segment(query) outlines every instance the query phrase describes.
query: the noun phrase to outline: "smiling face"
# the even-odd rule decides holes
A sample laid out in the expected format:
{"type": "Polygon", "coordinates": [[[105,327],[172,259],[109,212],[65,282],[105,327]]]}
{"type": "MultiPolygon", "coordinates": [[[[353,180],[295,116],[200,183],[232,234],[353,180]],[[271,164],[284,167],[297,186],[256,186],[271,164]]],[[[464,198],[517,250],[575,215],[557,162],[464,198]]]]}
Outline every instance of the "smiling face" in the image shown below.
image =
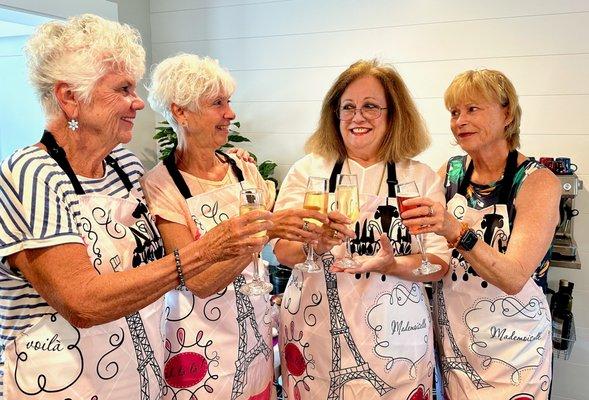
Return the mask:
{"type": "Polygon", "coordinates": [[[104,144],[113,148],[120,143],[128,143],[132,137],[133,122],[137,112],[144,108],[144,101],[136,95],[136,82],[130,74],[110,72],[100,78],[92,93],[90,103],[80,102],[77,116],[80,122],[80,129],[85,132],[98,135],[104,144]]]}
{"type": "Polygon", "coordinates": [[[365,76],[357,79],[350,83],[340,98],[339,110],[356,108],[356,112],[352,119],[348,121],[344,121],[340,120],[339,126],[341,135],[348,154],[352,158],[359,158],[363,160],[373,160],[377,157],[379,149],[387,130],[387,109],[383,109],[379,117],[375,119],[366,119],[359,110],[362,108],[385,108],[388,106],[386,100],[384,88],[378,79],[372,76],[365,76]]]}
{"type": "Polygon", "coordinates": [[[193,136],[197,141],[200,147],[208,147],[216,150],[227,142],[229,133],[229,127],[233,119],[235,119],[235,114],[230,105],[230,96],[223,94],[211,99],[204,99],[200,105],[199,111],[186,111],[186,119],[187,125],[185,129],[187,136],[193,136]]]}
{"type": "Polygon", "coordinates": [[[511,118],[509,118],[507,108],[502,106],[496,102],[485,100],[481,96],[473,100],[466,100],[458,102],[457,104],[450,108],[451,118],[451,129],[457,142],[465,152],[472,153],[487,150],[493,151],[501,146],[505,146],[507,143],[505,136],[505,128],[511,122],[511,118]]]}

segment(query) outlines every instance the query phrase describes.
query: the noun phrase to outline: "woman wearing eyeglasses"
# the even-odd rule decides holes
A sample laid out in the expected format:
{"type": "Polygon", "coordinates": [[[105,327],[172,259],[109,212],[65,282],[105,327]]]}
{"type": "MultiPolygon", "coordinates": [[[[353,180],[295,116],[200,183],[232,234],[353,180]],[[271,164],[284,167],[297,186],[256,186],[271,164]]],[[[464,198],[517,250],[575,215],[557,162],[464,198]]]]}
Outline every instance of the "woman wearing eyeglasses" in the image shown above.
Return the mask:
{"type": "MultiPolygon", "coordinates": [[[[283,383],[290,399],[430,399],[434,364],[432,330],[428,301],[420,281],[438,280],[446,273],[448,256],[446,242],[435,235],[425,235],[424,248],[430,261],[443,267],[437,273],[417,277],[411,272],[421,264],[416,243],[400,220],[394,190],[395,182],[416,181],[420,192],[444,202],[441,181],[428,166],[410,159],[428,147],[429,138],[422,120],[400,75],[393,69],[373,61],[357,61],[339,76],[324,99],[318,128],[306,144],[307,155],[295,163],[285,179],[275,206],[275,210],[302,206],[308,177],[324,177],[330,180],[330,193],[334,192],[337,174],[356,174],[360,196],[360,216],[351,231],[336,223],[346,219],[334,210],[328,214],[331,221],[318,242],[306,245],[281,239],[275,245],[275,253],[282,264],[293,265],[304,260],[308,247],[312,245],[323,267],[319,273],[294,271],[282,301],[280,325],[283,383]],[[344,254],[343,245],[333,245],[333,238],[353,237],[350,248],[360,266],[345,273],[333,263],[344,254]]],[[[333,197],[329,199],[330,210],[334,209],[333,197]]]]}

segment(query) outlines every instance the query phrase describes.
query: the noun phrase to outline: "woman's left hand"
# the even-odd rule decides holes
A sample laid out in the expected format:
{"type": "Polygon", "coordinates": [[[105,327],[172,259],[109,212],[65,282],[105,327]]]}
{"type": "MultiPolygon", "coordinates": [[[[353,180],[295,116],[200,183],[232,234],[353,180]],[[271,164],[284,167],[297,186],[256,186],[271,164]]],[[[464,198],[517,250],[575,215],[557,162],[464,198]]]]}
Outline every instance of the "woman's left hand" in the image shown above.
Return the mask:
{"type": "Polygon", "coordinates": [[[332,272],[346,272],[352,274],[370,272],[377,272],[383,274],[392,274],[395,268],[396,263],[395,252],[394,248],[393,248],[387,235],[383,233],[379,238],[381,247],[377,254],[373,256],[362,256],[356,257],[353,259],[361,264],[359,267],[355,268],[344,269],[336,266],[335,265],[331,267],[332,272]]]}
{"type": "Polygon", "coordinates": [[[314,210],[298,209],[292,208],[273,212],[272,220],[274,227],[268,233],[270,239],[276,238],[285,239],[290,241],[309,242],[316,241],[322,233],[322,228],[311,222],[306,221],[305,219],[314,219],[319,221],[324,224],[328,223],[329,221],[326,215],[314,210]]]}
{"type": "Polygon", "coordinates": [[[238,158],[246,162],[252,163],[256,164],[256,160],[251,156],[249,152],[244,149],[236,147],[234,147],[227,150],[227,153],[231,154],[235,154],[238,158]]]}

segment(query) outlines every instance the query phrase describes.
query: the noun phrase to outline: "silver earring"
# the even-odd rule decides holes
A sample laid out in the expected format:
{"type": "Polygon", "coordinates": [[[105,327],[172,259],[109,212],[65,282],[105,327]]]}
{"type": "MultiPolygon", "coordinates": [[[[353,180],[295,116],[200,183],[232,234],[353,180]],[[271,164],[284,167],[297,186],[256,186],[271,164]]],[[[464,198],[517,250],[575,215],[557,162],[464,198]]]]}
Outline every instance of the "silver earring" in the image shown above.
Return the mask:
{"type": "Polygon", "coordinates": [[[77,120],[72,118],[72,119],[68,121],[68,128],[72,131],[77,131],[79,127],[79,124],[77,120]]]}

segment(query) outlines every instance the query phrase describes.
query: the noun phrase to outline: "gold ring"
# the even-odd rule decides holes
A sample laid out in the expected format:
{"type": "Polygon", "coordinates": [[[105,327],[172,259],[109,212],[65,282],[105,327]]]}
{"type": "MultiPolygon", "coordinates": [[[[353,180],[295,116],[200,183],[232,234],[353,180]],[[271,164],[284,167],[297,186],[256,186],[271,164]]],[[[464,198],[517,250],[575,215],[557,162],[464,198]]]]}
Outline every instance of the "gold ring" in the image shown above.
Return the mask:
{"type": "Polygon", "coordinates": [[[304,221],[302,228],[303,230],[308,231],[308,221],[304,221]]]}
{"type": "Polygon", "coordinates": [[[332,236],[333,238],[337,238],[338,236],[338,231],[336,230],[334,230],[332,236]]]}
{"type": "Polygon", "coordinates": [[[431,217],[434,215],[434,211],[433,206],[429,206],[429,211],[428,216],[431,217]]]}

